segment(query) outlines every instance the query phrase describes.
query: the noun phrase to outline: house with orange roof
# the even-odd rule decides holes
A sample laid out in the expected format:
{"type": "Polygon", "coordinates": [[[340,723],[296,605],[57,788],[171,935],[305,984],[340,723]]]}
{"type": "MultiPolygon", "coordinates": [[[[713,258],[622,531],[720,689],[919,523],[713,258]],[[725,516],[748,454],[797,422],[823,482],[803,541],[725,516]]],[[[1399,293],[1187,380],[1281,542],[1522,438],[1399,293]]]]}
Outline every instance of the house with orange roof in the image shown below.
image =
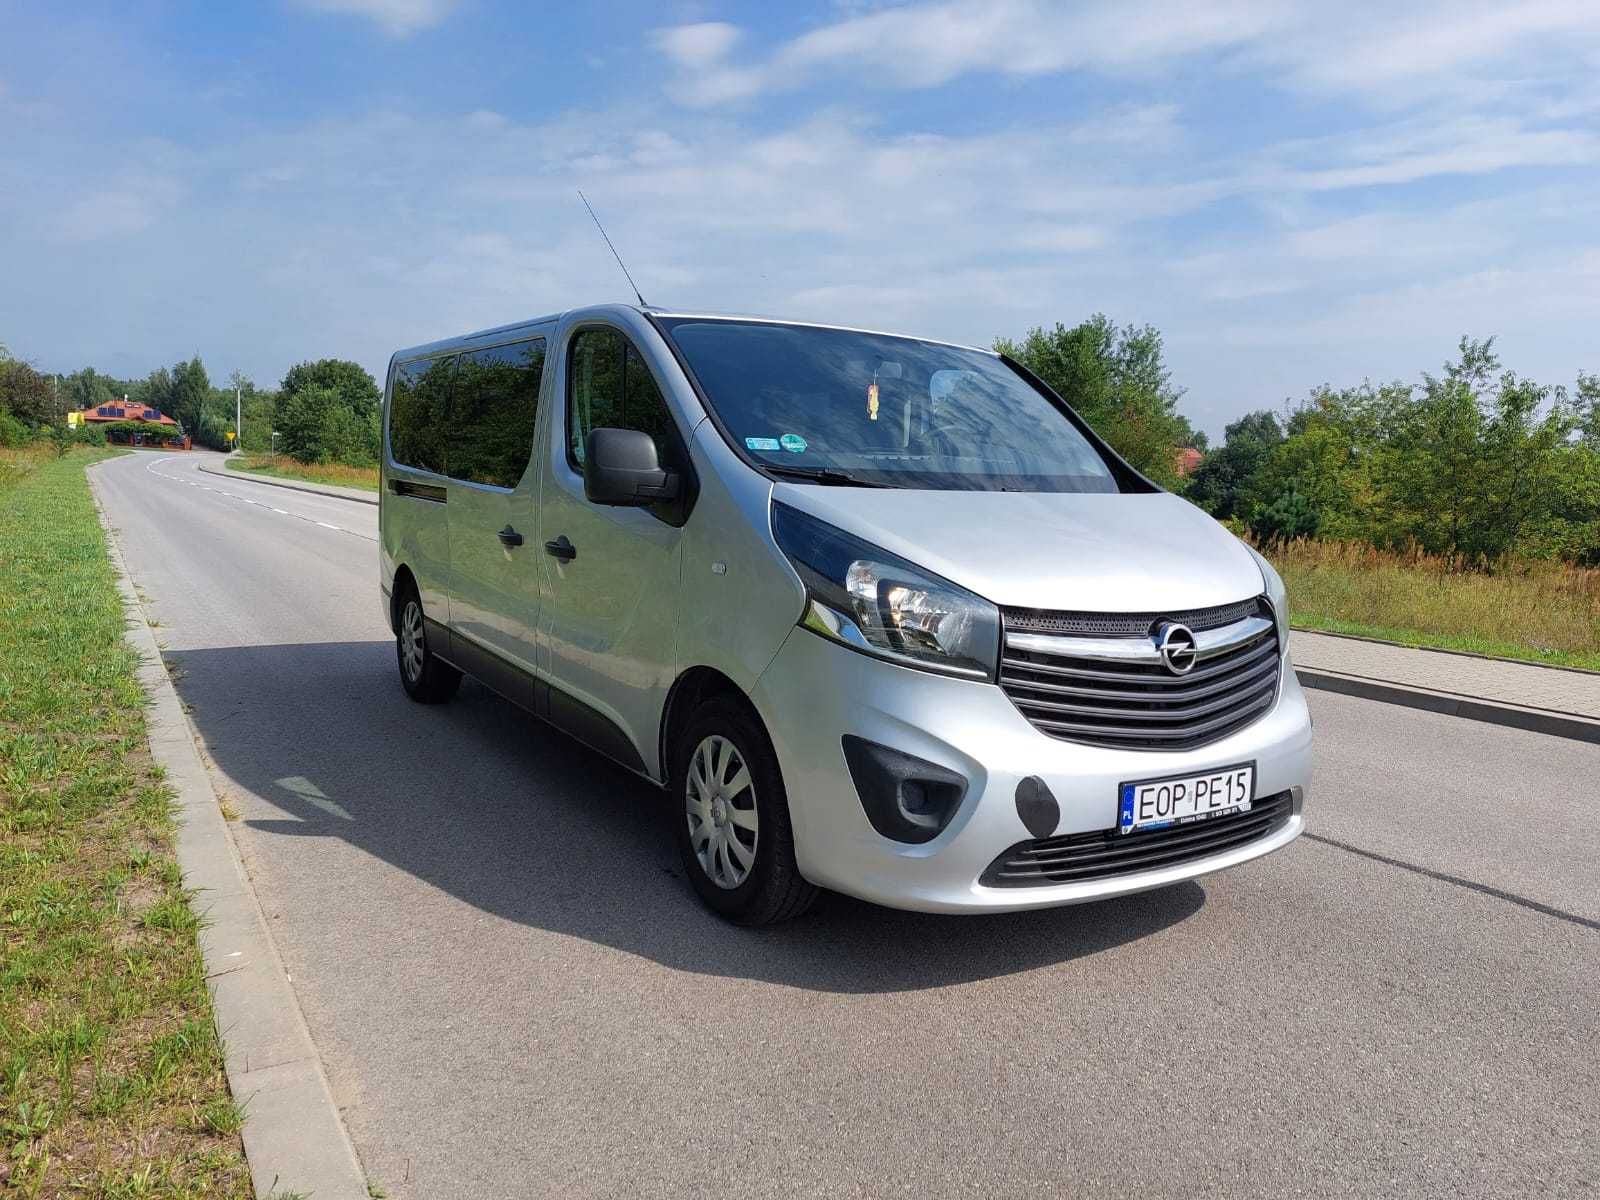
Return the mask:
{"type": "Polygon", "coordinates": [[[107,428],[107,441],[138,446],[159,446],[170,449],[190,449],[192,444],[189,436],[184,434],[179,423],[156,408],[137,402],[130,402],[126,396],[120,399],[69,414],[69,424],[81,424],[86,427],[113,426],[125,422],[138,422],[143,424],[164,426],[171,435],[156,435],[153,431],[134,431],[112,428],[107,428]]]}

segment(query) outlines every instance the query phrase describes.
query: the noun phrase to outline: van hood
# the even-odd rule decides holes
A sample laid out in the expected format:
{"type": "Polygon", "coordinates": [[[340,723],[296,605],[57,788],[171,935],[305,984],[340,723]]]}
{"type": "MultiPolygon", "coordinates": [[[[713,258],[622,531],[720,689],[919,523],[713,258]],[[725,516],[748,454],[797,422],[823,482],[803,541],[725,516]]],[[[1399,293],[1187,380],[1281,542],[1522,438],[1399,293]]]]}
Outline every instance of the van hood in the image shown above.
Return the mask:
{"type": "Polygon", "coordinates": [[[1197,507],[1169,493],[1097,494],[881,489],[804,485],[775,483],[773,498],[878,545],[1002,606],[1097,612],[1163,612],[1218,606],[1256,597],[1265,590],[1261,571],[1243,543],[1197,507]]]}

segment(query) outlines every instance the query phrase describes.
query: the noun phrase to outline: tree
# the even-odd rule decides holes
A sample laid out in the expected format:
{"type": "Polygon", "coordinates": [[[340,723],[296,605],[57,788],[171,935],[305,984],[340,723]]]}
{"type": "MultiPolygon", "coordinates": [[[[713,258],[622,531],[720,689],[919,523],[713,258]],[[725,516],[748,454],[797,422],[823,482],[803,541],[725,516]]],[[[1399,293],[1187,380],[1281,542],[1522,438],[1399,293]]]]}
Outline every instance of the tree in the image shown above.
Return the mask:
{"type": "Polygon", "coordinates": [[[1161,334],[1151,326],[1116,328],[1107,316],[1099,313],[1070,330],[1059,323],[1051,330],[1032,328],[1020,343],[1000,338],[994,349],[1019,361],[1059,394],[1133,466],[1159,482],[1175,486],[1177,479],[1174,451],[1197,440],[1195,432],[1175,408],[1184,391],[1174,386],[1163,360],[1161,334]]]}
{"type": "Polygon", "coordinates": [[[122,395],[114,380],[98,374],[92,366],[62,377],[60,384],[62,398],[68,410],[93,409],[101,405],[108,404],[122,395]]]}
{"type": "Polygon", "coordinates": [[[1320,515],[1313,504],[1292,487],[1278,495],[1269,505],[1260,506],[1253,512],[1249,523],[1252,535],[1259,541],[1267,543],[1286,541],[1315,536],[1320,526],[1320,515]]]}
{"type": "Polygon", "coordinates": [[[23,425],[31,428],[52,425],[63,419],[65,411],[59,400],[57,387],[52,380],[41,374],[28,363],[14,359],[0,360],[0,412],[5,412],[23,425]]]}
{"type": "Polygon", "coordinates": [[[280,393],[277,409],[277,429],[280,435],[280,451],[301,461],[310,463],[335,462],[351,465],[369,465],[376,460],[376,426],[374,416],[359,416],[332,387],[310,383],[289,394],[280,393]]]}
{"type": "MultiPolygon", "coordinates": [[[[1329,420],[1317,420],[1288,437],[1271,450],[1248,485],[1241,490],[1241,513],[1255,528],[1264,511],[1278,505],[1291,495],[1315,515],[1314,530],[1336,537],[1360,536],[1362,531],[1357,498],[1360,476],[1355,448],[1347,430],[1329,420]]],[[[1306,536],[1310,534],[1281,531],[1280,536],[1306,536]]]]}
{"type": "Polygon", "coordinates": [[[365,420],[378,410],[382,393],[373,378],[362,366],[350,361],[334,359],[324,359],[311,362],[303,362],[291,367],[284,377],[280,387],[281,396],[289,397],[312,385],[329,389],[359,418],[365,420]]]}
{"type": "Polygon", "coordinates": [[[139,382],[127,391],[131,402],[154,408],[176,419],[180,419],[173,410],[174,384],[172,375],[164,366],[151,371],[145,380],[139,382]]]}
{"type": "Polygon", "coordinates": [[[1246,415],[1226,426],[1223,446],[1208,453],[1189,480],[1185,494],[1219,519],[1242,516],[1243,493],[1272,450],[1283,441],[1284,435],[1275,414],[1269,410],[1260,410],[1246,415]]]}
{"type": "Polygon", "coordinates": [[[205,420],[207,401],[211,398],[212,390],[207,373],[199,356],[195,355],[188,361],[175,364],[171,373],[170,409],[166,414],[177,420],[198,440],[215,445],[209,437],[203,438],[210,424],[205,420]]]}
{"type": "Polygon", "coordinates": [[[1559,517],[1562,478],[1575,466],[1573,439],[1583,419],[1562,388],[1543,387],[1502,369],[1491,340],[1462,338],[1458,359],[1446,365],[1443,376],[1426,375],[1417,397],[1399,416],[1380,463],[1379,481],[1392,506],[1394,529],[1431,551],[1493,560],[1519,547],[1526,538],[1547,542],[1559,517]]]}
{"type": "Polygon", "coordinates": [[[1600,449],[1600,375],[1593,375],[1580,371],[1574,393],[1574,408],[1582,439],[1585,444],[1600,449]]]}

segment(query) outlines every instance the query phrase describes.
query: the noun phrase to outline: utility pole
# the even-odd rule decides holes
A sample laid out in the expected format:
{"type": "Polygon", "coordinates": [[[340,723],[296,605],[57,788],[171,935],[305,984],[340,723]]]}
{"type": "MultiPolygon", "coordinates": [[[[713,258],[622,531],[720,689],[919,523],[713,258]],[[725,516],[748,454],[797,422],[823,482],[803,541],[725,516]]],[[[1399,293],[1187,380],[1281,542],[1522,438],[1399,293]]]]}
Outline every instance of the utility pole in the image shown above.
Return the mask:
{"type": "Polygon", "coordinates": [[[236,381],[236,423],[235,428],[237,448],[242,452],[242,406],[240,385],[236,381]]]}

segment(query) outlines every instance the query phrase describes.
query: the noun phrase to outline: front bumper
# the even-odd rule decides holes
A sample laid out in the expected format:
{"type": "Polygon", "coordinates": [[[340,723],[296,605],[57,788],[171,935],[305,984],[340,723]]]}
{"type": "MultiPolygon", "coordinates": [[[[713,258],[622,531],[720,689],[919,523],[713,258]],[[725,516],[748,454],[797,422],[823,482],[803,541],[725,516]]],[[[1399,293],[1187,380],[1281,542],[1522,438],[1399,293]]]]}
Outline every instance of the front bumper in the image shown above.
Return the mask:
{"type": "Polygon", "coordinates": [[[997,685],[931,674],[873,659],[797,627],[757,683],[753,697],[772,738],[785,779],[800,871],[813,883],[891,907],[937,912],[1010,911],[1075,903],[1161,887],[1256,858],[1291,842],[1303,829],[1302,807],[1311,771],[1311,724],[1303,694],[1285,655],[1277,703],[1263,718],[1215,743],[1194,750],[1167,752],[1102,748],[1057,740],[1033,728],[997,685]],[[1056,835],[1114,828],[1121,782],[1203,771],[1245,761],[1256,763],[1256,795],[1293,794],[1292,814],[1286,823],[1260,839],[1218,854],[1164,867],[1078,882],[1023,888],[985,886],[978,881],[990,864],[1009,847],[1033,837],[1017,814],[1016,786],[1027,776],[1042,777],[1061,806],[1056,835]],[[968,780],[967,794],[949,825],[929,843],[911,845],[884,838],[868,822],[841,748],[844,734],[853,734],[955,770],[968,780]]]}

